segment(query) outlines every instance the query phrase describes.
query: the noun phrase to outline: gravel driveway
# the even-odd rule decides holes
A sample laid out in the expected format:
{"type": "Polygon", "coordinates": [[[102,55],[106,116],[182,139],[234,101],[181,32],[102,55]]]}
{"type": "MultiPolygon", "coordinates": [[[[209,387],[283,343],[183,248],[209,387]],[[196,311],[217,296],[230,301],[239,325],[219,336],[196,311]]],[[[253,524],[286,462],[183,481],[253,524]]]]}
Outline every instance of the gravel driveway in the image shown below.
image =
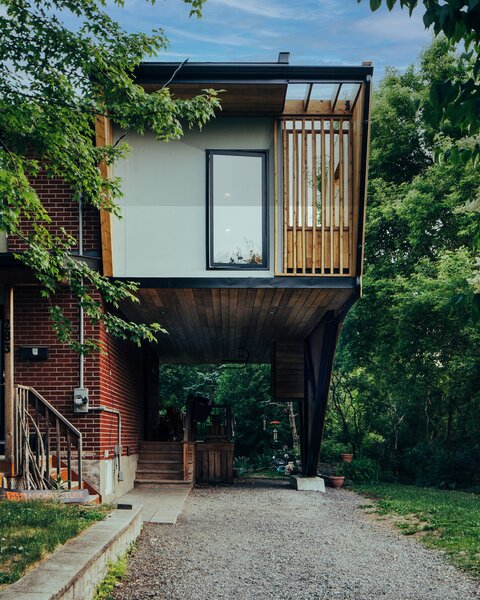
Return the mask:
{"type": "Polygon", "coordinates": [[[373,520],[360,507],[367,500],[350,492],[329,489],[326,494],[311,492],[298,492],[286,486],[284,482],[261,481],[232,487],[195,489],[188,498],[177,525],[146,525],[138,541],[138,548],[130,560],[126,578],[113,597],[118,600],[142,600],[151,598],[174,600],[272,599],[365,600],[467,600],[480,598],[480,587],[470,578],[445,562],[440,554],[426,549],[413,539],[402,536],[384,523],[373,520]]]}

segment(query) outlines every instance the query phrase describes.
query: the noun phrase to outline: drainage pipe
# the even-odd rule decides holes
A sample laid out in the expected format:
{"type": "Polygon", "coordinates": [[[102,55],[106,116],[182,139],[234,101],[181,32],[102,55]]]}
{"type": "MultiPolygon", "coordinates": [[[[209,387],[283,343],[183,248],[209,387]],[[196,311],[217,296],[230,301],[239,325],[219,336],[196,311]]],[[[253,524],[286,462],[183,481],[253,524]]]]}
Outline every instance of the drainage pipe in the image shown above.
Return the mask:
{"type": "MultiPolygon", "coordinates": [[[[83,201],[80,197],[79,203],[78,226],[78,252],[80,257],[83,256],[83,201]]],[[[81,349],[83,348],[84,340],[84,310],[82,305],[80,302],[79,311],[79,342],[81,349]]],[[[84,353],[81,351],[79,355],[79,388],[84,389],[84,353]]],[[[83,288],[83,277],[81,283],[83,288]]]]}

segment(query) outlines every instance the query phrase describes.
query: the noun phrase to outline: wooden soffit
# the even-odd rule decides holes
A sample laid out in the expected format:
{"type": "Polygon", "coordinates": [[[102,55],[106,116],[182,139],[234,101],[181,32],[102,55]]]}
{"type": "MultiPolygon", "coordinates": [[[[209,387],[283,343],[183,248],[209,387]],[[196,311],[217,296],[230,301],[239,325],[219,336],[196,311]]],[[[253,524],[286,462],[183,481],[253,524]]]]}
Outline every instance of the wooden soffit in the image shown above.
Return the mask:
{"type": "MultiPolygon", "coordinates": [[[[287,89],[287,84],[210,84],[206,83],[198,84],[184,83],[186,84],[171,84],[169,88],[174,99],[188,99],[202,93],[203,89],[213,89],[221,91],[220,95],[222,108],[220,114],[228,116],[250,114],[257,116],[274,116],[282,113],[287,89]]],[[[156,84],[143,84],[144,90],[152,92],[158,90],[160,86],[156,84]]]]}

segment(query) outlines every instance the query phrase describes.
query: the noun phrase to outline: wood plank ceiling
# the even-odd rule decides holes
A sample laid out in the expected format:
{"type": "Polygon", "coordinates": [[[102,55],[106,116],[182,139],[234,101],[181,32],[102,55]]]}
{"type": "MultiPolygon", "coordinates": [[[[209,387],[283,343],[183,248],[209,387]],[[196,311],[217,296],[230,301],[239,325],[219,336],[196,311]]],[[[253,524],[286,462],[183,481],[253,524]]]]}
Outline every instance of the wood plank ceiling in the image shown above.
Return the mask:
{"type": "Polygon", "coordinates": [[[204,289],[200,288],[173,289],[169,288],[144,288],[139,291],[140,303],[122,307],[122,311],[127,318],[139,322],[158,322],[167,329],[168,335],[160,335],[157,349],[161,360],[166,363],[200,364],[233,361],[259,363],[270,363],[272,344],[276,341],[297,341],[305,339],[327,310],[339,310],[354,291],[350,289],[223,288],[204,289]]]}
{"type": "MultiPolygon", "coordinates": [[[[231,115],[254,114],[258,116],[271,116],[281,114],[283,110],[287,88],[286,84],[257,84],[253,85],[237,84],[190,84],[171,84],[169,88],[174,99],[179,98],[187,99],[201,93],[204,88],[222,90],[220,94],[222,109],[217,113],[226,116],[231,115]]],[[[158,90],[160,86],[156,84],[143,84],[145,91],[153,91],[158,90]]]]}

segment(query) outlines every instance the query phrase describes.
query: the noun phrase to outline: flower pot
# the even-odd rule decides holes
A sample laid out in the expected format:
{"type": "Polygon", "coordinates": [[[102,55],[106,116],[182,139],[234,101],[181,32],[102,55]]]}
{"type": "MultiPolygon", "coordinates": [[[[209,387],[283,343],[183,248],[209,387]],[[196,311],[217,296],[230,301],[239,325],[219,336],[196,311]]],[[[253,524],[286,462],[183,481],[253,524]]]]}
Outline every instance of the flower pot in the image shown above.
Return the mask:
{"type": "Polygon", "coordinates": [[[351,463],[353,458],[353,454],[351,453],[341,453],[341,458],[342,462],[347,463],[351,463]]]}
{"type": "Polygon", "coordinates": [[[339,488],[343,487],[345,479],[345,476],[329,476],[328,478],[330,486],[334,488],[339,488]]]}
{"type": "Polygon", "coordinates": [[[233,472],[234,478],[239,478],[243,477],[245,470],[243,467],[234,467],[233,472]]]}

